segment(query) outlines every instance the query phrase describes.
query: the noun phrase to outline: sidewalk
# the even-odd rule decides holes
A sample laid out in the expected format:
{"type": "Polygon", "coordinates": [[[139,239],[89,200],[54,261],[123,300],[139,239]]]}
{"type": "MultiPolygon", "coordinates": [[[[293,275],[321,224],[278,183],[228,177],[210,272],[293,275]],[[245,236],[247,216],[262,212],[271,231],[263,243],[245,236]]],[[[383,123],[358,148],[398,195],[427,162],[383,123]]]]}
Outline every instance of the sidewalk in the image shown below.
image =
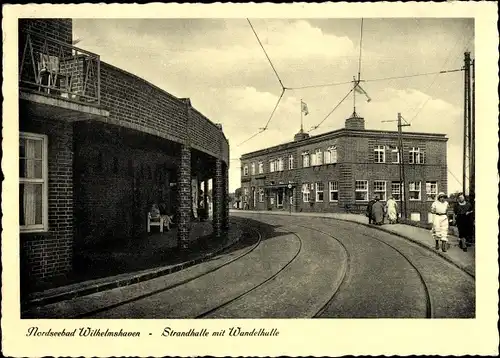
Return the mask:
{"type": "Polygon", "coordinates": [[[374,229],[383,231],[404,238],[417,244],[434,252],[449,262],[462,269],[475,278],[475,246],[469,247],[466,253],[458,246],[459,241],[457,236],[448,235],[450,247],[448,251],[444,252],[435,250],[435,242],[429,230],[409,225],[399,224],[387,224],[380,226],[372,225],[368,224],[367,218],[363,215],[343,213],[291,213],[283,211],[261,211],[239,210],[230,210],[230,214],[247,214],[274,215],[310,217],[314,217],[327,218],[357,223],[374,229]]]}
{"type": "Polygon", "coordinates": [[[129,240],[108,243],[105,247],[101,247],[99,252],[91,252],[81,253],[80,259],[92,267],[92,274],[87,274],[84,279],[80,278],[77,282],[28,294],[22,303],[22,308],[44,305],[136,283],[175,272],[208,260],[238,242],[242,236],[243,232],[237,224],[233,222],[226,237],[214,238],[211,231],[211,222],[205,222],[193,228],[189,239],[193,242],[188,249],[180,251],[176,247],[176,230],[161,234],[157,233],[147,237],[136,238],[135,241],[129,240]],[[194,241],[194,235],[198,236],[198,240],[194,241]]]}

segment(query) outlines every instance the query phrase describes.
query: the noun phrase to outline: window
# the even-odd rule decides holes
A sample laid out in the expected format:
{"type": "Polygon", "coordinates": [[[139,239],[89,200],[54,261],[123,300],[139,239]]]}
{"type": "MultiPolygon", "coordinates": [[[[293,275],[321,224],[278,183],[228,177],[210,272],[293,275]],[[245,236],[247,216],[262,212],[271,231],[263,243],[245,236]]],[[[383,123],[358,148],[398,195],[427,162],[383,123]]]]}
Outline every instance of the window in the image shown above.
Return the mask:
{"type": "Polygon", "coordinates": [[[315,165],[322,165],[323,163],[323,155],[321,149],[317,149],[315,155],[316,161],[315,165]]]}
{"type": "Polygon", "coordinates": [[[378,198],[382,201],[386,201],[386,182],[384,181],[374,181],[374,195],[378,196],[378,198]]]}
{"type": "Polygon", "coordinates": [[[271,160],[270,163],[270,172],[274,172],[276,169],[275,165],[275,161],[273,160],[271,160]]]}
{"type": "Polygon", "coordinates": [[[310,162],[311,166],[315,166],[316,164],[316,154],[314,153],[312,154],[311,154],[310,158],[310,162]]]}
{"type": "Polygon", "coordinates": [[[426,192],[427,200],[430,201],[434,201],[438,192],[437,183],[436,181],[429,181],[431,182],[426,182],[426,192]]]}
{"type": "Polygon", "coordinates": [[[409,187],[408,185],[409,193],[409,199],[414,201],[421,200],[421,195],[420,197],[421,191],[421,183],[419,182],[409,182],[409,187]]]}
{"type": "Polygon", "coordinates": [[[256,168],[255,163],[252,163],[251,166],[251,174],[254,175],[256,174],[256,168]]]}
{"type": "Polygon", "coordinates": [[[396,146],[389,146],[389,148],[391,155],[391,162],[394,164],[398,164],[400,161],[399,156],[400,158],[399,152],[399,148],[396,146]]]}
{"type": "Polygon", "coordinates": [[[385,148],[386,147],[378,145],[380,146],[376,146],[374,150],[375,152],[375,162],[378,163],[385,163],[385,148]]]}
{"type": "Polygon", "coordinates": [[[325,164],[333,163],[337,163],[337,150],[336,146],[331,146],[325,151],[324,156],[324,160],[325,164]]]}
{"type": "Polygon", "coordinates": [[[330,194],[329,199],[330,202],[334,202],[338,201],[338,182],[336,181],[330,181],[329,184],[329,190],[330,194]]]}
{"type": "Polygon", "coordinates": [[[262,202],[260,203],[264,202],[264,191],[263,189],[259,189],[259,202],[262,202]]]}
{"type": "Polygon", "coordinates": [[[355,200],[358,201],[368,201],[368,181],[364,180],[356,180],[355,185],[355,200]]]}
{"type": "Polygon", "coordinates": [[[303,202],[309,202],[310,198],[310,196],[309,183],[308,185],[307,183],[302,185],[302,192],[303,202]]]}
{"type": "Polygon", "coordinates": [[[316,184],[316,202],[323,202],[324,198],[324,183],[320,182],[319,182],[317,183],[316,184]]]}
{"type": "Polygon", "coordinates": [[[302,157],[303,167],[309,167],[310,163],[310,159],[309,154],[308,152],[304,152],[303,154],[302,152],[302,157]]]}
{"type": "Polygon", "coordinates": [[[284,169],[284,165],[283,158],[280,157],[278,160],[277,165],[278,163],[277,168],[278,166],[277,170],[279,171],[283,171],[284,169]]]}
{"type": "Polygon", "coordinates": [[[292,170],[294,167],[294,159],[293,155],[290,155],[289,158],[289,170],[292,170]]]}
{"type": "Polygon", "coordinates": [[[410,215],[410,220],[413,221],[419,222],[420,220],[420,213],[418,212],[411,212],[410,215]]]}
{"type": "Polygon", "coordinates": [[[409,162],[411,164],[424,164],[425,158],[424,151],[419,148],[413,147],[412,148],[410,151],[410,155],[409,162]]]}
{"type": "Polygon", "coordinates": [[[402,200],[403,197],[404,199],[404,191],[402,194],[402,188],[404,189],[400,182],[392,182],[391,185],[391,190],[393,198],[397,201],[402,200]]]}
{"type": "Polygon", "coordinates": [[[258,164],[258,170],[259,174],[262,174],[264,171],[263,163],[261,160],[258,164]]]}
{"type": "Polygon", "coordinates": [[[27,133],[20,133],[19,140],[19,197],[20,219],[20,230],[24,232],[48,231],[48,182],[47,177],[48,173],[47,144],[47,136],[43,135],[27,133]]]}
{"type": "Polygon", "coordinates": [[[245,165],[243,169],[243,175],[246,176],[248,175],[248,165],[245,165]]]}

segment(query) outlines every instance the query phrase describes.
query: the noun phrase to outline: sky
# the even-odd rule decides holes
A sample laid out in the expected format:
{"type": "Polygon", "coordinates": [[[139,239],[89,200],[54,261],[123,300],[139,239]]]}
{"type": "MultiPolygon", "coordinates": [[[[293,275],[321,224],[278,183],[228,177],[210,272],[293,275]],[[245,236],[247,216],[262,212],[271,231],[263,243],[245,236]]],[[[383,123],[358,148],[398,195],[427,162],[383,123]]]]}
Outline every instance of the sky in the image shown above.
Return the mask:
{"type": "MultiPolygon", "coordinates": [[[[469,51],[474,59],[474,19],[417,18],[363,19],[363,29],[361,33],[361,19],[315,19],[249,19],[285,87],[299,87],[348,82],[358,73],[361,46],[361,79],[367,81],[361,85],[372,99],[369,103],[357,96],[356,112],[365,118],[366,129],[397,130],[396,124],[381,121],[396,120],[398,112],[412,125],[403,131],[447,134],[448,139],[448,193],[461,190],[463,127],[463,72],[392,79],[387,78],[459,69],[464,65],[464,51],[469,51]]],[[[353,84],[286,90],[266,130],[250,140],[245,141],[267,123],[281,93],[282,88],[247,19],[73,19],[73,38],[81,40],[76,46],[101,55],[101,60],[130,72],[181,98],[189,97],[193,106],[215,123],[221,123],[230,145],[230,193],[240,186],[240,158],[242,154],[290,141],[300,128],[300,100],[306,102],[310,113],[302,119],[306,131],[321,122],[352,88],[353,84]]],[[[353,110],[353,99],[351,94],[311,135],[315,135],[342,128],[353,110]]]]}

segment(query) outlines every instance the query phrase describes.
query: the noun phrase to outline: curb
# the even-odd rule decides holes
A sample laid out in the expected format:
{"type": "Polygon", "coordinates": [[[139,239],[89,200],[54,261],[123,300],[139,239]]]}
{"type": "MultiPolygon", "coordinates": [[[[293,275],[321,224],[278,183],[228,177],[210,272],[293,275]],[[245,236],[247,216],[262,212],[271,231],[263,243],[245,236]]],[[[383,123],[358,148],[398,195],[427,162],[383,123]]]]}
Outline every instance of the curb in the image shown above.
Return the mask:
{"type": "Polygon", "coordinates": [[[227,243],[216,250],[207,253],[189,261],[180,263],[153,271],[125,278],[110,282],[100,283],[83,288],[76,288],[70,291],[32,299],[25,302],[22,306],[23,309],[27,309],[38,306],[41,306],[66,300],[74,299],[79,297],[112,289],[126,286],[156,278],[161,276],[170,274],[206,261],[240,241],[243,232],[237,234],[234,240],[229,240],[227,243]]]}
{"type": "Polygon", "coordinates": [[[345,219],[333,218],[328,218],[331,219],[336,220],[353,223],[357,224],[371,228],[387,233],[394,235],[412,242],[436,254],[455,266],[463,271],[475,279],[475,274],[469,270],[466,266],[461,265],[453,260],[448,256],[439,251],[434,250],[432,247],[410,237],[390,230],[360,222],[345,219]]]}
{"type": "MultiPolygon", "coordinates": [[[[469,275],[470,276],[475,279],[475,273],[471,272],[467,267],[458,263],[453,260],[448,256],[439,251],[434,250],[431,246],[425,244],[408,236],[379,227],[356,221],[352,220],[319,215],[300,215],[300,213],[295,213],[291,216],[311,217],[342,221],[357,224],[381,231],[387,233],[394,235],[407,240],[424,248],[443,258],[443,259],[452,264],[469,275]]],[[[269,215],[290,216],[290,213],[276,213],[278,212],[269,215]]],[[[267,212],[262,213],[253,211],[247,213],[256,214],[266,214],[267,212]]]]}

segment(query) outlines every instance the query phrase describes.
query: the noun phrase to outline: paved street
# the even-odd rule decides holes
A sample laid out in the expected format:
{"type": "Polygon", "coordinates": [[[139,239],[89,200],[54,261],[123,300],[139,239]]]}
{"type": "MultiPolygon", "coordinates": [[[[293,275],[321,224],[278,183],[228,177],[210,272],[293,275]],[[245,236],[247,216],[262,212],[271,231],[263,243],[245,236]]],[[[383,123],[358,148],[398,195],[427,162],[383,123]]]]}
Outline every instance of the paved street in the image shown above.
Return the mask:
{"type": "Polygon", "coordinates": [[[246,233],[239,243],[209,260],[173,273],[138,283],[43,306],[32,310],[26,315],[31,317],[130,318],[332,318],[462,318],[475,316],[475,282],[472,276],[429,249],[393,234],[360,225],[356,223],[318,217],[273,215],[239,212],[233,214],[233,222],[241,226],[246,233]]]}

